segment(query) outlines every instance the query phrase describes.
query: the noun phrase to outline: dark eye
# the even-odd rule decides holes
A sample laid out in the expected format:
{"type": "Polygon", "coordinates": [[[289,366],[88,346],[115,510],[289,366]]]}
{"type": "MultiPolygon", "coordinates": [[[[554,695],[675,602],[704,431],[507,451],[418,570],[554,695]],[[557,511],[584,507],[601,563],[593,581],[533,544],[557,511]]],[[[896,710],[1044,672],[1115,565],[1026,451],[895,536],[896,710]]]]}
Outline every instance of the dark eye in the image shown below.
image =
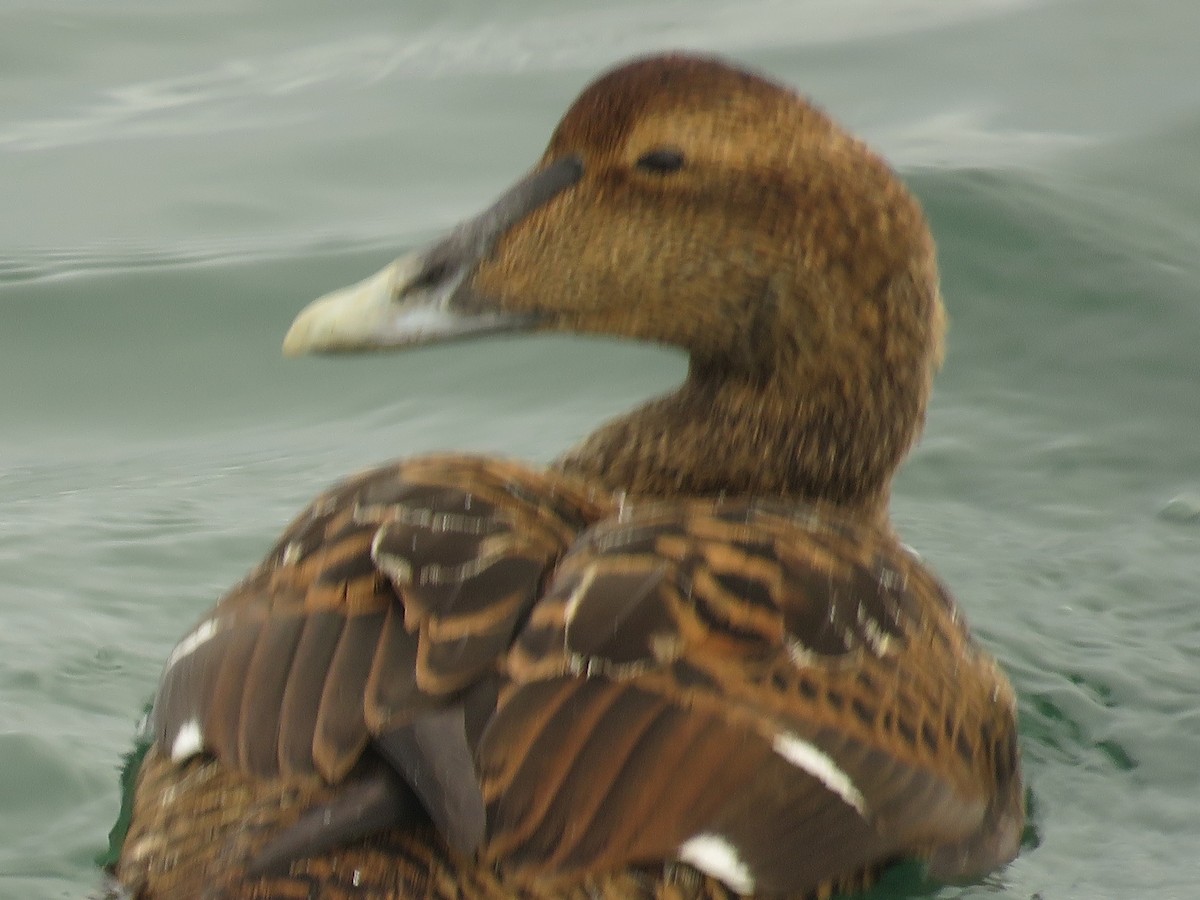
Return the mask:
{"type": "Polygon", "coordinates": [[[684,157],[682,152],[675,149],[664,148],[650,151],[640,157],[636,164],[639,169],[656,174],[665,174],[677,171],[683,167],[684,157]]]}

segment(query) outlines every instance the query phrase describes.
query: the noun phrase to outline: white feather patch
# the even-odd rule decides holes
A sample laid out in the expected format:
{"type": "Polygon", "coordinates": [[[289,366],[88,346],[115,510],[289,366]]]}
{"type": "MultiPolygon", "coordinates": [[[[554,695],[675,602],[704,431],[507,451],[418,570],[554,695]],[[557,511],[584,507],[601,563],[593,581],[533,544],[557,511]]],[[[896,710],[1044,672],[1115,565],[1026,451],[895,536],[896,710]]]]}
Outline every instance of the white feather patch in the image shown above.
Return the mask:
{"type": "Polygon", "coordinates": [[[181,762],[201,752],[203,748],[203,736],[201,727],[197,718],[191,718],[183,723],[177,732],[171,746],[171,757],[173,762],[181,762]]]}
{"type": "Polygon", "coordinates": [[[215,636],[220,630],[220,619],[213,618],[204,621],[178,643],[169,656],[164,669],[169,670],[182,660],[193,653],[200,647],[215,636]]]}
{"type": "Polygon", "coordinates": [[[755,883],[749,868],[739,855],[736,848],[722,835],[710,832],[698,834],[682,844],[678,850],[678,859],[705,873],[718,879],[740,894],[748,894],[754,891],[755,883]]]}
{"type": "Polygon", "coordinates": [[[774,751],[793,765],[803,770],[817,779],[861,815],[866,816],[866,807],[865,800],[848,775],[836,765],[832,758],[812,744],[789,732],[780,732],[773,738],[772,743],[774,751]]]}

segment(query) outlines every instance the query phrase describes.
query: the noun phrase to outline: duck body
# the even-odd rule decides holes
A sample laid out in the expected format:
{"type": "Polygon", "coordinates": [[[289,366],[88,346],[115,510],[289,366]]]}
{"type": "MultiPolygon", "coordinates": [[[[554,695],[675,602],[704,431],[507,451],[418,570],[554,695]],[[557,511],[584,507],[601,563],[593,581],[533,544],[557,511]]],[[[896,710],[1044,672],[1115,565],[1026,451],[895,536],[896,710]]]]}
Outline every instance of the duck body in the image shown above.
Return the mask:
{"type": "Polygon", "coordinates": [[[406,346],[515,329],[603,333],[675,344],[690,353],[689,377],[678,391],[605,426],[548,468],[462,454],[412,458],[362,473],[325,492],[290,525],[259,566],[202,618],[169,655],[154,706],[154,743],[142,765],[117,876],[136,897],[653,897],[808,896],[859,887],[890,861],[916,856],[940,879],[982,874],[1015,856],[1024,817],[1012,690],[992,659],[973,642],[949,592],[894,535],[886,513],[890,477],[920,429],[942,329],[932,244],[918,206],[875,155],[790,91],[715,60],[670,55],[637,61],[600,78],[568,110],[540,164],[482,215],[361,284],[318,301],[298,317],[284,345],[289,352],[342,352],[406,346]]]}

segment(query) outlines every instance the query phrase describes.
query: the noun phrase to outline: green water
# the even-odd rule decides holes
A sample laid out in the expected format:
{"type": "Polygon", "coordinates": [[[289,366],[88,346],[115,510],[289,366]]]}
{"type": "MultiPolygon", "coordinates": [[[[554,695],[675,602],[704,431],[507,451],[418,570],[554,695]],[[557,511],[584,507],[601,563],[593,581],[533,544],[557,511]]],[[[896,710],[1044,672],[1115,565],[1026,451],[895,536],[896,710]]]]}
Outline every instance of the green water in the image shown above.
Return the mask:
{"type": "Polygon", "coordinates": [[[363,275],[487,201],[534,160],[563,108],[594,73],[635,52],[678,46],[713,49],[758,66],[806,91],[892,158],[925,203],[939,241],[952,331],[925,438],[898,480],[894,507],[901,533],[949,580],[980,637],[1007,667],[1021,698],[1024,761],[1035,807],[1029,845],[1017,862],[978,885],[937,890],[939,898],[1191,898],[1200,895],[1200,70],[1198,2],[859,0],[383,3],[0,2],[0,898],[83,897],[98,881],[92,862],[117,811],[117,768],[169,648],[190,623],[266,549],[279,527],[321,486],[358,466],[435,448],[461,448],[547,459],[605,417],[674,383],[684,363],[664,350],[566,339],[492,341],[375,359],[283,361],[277,347],[291,315],[311,297],[363,275]]]}

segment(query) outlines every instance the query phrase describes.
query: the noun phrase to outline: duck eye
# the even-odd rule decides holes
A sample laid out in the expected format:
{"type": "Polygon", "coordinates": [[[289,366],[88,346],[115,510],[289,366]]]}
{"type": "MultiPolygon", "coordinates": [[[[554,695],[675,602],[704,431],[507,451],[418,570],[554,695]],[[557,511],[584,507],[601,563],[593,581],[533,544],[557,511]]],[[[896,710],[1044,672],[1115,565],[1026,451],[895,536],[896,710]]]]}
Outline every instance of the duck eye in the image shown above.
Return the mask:
{"type": "Polygon", "coordinates": [[[683,153],[678,150],[665,148],[653,150],[644,154],[638,159],[636,164],[639,169],[657,174],[665,174],[677,171],[683,167],[684,161],[683,153]]]}

